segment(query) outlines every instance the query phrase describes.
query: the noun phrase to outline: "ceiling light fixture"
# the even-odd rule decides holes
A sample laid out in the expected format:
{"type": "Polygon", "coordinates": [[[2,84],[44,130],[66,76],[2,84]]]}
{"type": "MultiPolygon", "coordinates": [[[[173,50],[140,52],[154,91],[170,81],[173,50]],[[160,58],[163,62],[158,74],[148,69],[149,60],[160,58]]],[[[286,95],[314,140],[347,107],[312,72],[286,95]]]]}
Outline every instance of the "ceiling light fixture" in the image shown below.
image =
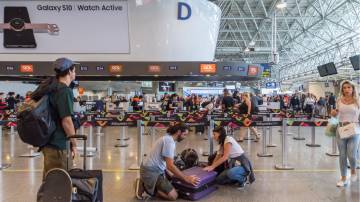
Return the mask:
{"type": "Polygon", "coordinates": [[[276,8],[281,9],[282,9],[287,7],[287,4],[285,0],[281,0],[276,6],[276,8]]]}
{"type": "Polygon", "coordinates": [[[251,50],[248,48],[247,48],[243,51],[248,52],[251,50]]]}

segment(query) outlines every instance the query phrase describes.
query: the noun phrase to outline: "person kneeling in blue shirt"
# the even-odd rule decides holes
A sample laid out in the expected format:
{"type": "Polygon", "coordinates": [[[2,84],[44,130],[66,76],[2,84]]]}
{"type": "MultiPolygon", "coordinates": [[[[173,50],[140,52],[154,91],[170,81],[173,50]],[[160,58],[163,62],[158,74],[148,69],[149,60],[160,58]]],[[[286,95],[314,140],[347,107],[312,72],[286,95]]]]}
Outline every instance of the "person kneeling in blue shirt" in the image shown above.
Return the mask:
{"type": "Polygon", "coordinates": [[[177,124],[172,126],[167,129],[167,134],[157,140],[152,148],[148,157],[143,162],[140,168],[140,179],[136,179],[136,186],[135,190],[136,198],[140,200],[144,200],[152,196],[157,196],[166,200],[173,200],[171,201],[177,200],[178,194],[169,180],[166,178],[165,173],[166,170],[170,171],[173,175],[187,183],[195,185],[199,184],[199,178],[195,176],[188,176],[182,173],[174,164],[174,158],[176,149],[176,145],[175,141],[180,142],[184,139],[188,132],[188,128],[182,124],[177,124]]]}

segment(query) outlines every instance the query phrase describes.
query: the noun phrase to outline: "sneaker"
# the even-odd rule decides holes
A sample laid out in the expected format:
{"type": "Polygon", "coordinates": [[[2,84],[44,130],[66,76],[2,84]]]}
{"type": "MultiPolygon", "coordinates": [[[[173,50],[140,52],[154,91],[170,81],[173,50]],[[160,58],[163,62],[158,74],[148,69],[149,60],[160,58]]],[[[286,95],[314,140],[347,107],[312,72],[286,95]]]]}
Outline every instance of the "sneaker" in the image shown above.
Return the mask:
{"type": "Polygon", "coordinates": [[[135,195],[138,200],[144,200],[146,199],[144,195],[145,195],[145,191],[143,185],[143,184],[140,179],[141,178],[137,178],[135,182],[135,195]]]}
{"type": "Polygon", "coordinates": [[[338,187],[345,187],[348,183],[347,179],[346,181],[341,180],[335,185],[338,187]]]}
{"type": "Polygon", "coordinates": [[[247,182],[239,183],[238,184],[237,190],[242,190],[246,188],[244,187],[250,183],[246,181],[247,182]]]}
{"type": "Polygon", "coordinates": [[[358,179],[356,173],[355,175],[351,175],[350,180],[351,178],[351,182],[356,182],[358,179]]]}

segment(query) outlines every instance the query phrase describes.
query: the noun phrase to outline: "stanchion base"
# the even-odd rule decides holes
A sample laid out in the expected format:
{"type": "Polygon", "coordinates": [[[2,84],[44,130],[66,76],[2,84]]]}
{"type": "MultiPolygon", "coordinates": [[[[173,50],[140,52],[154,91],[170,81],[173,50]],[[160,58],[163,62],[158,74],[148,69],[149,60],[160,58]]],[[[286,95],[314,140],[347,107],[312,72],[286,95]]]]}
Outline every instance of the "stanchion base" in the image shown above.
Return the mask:
{"type": "Polygon", "coordinates": [[[266,147],[277,147],[277,145],[273,144],[269,145],[266,145],[266,147]]]}
{"type": "MultiPolygon", "coordinates": [[[[90,153],[86,154],[86,157],[94,157],[96,155],[93,153],[90,153]]],[[[84,157],[84,154],[79,155],[82,157],[84,157]]]]}
{"type": "Polygon", "coordinates": [[[130,166],[128,170],[140,170],[140,166],[135,164],[131,166],[130,166]]]}
{"type": "Polygon", "coordinates": [[[326,155],[331,156],[339,156],[339,153],[335,153],[334,155],[334,153],[326,152],[326,155]]]}
{"type": "Polygon", "coordinates": [[[293,137],[294,140],[305,140],[305,138],[303,137],[293,137]]]}
{"type": "Polygon", "coordinates": [[[41,155],[41,153],[39,152],[35,152],[31,153],[28,153],[20,155],[19,157],[30,157],[31,158],[36,157],[41,155]]]}
{"type": "Polygon", "coordinates": [[[123,139],[118,138],[117,140],[122,140],[126,141],[130,139],[131,138],[127,137],[123,139]]]}
{"type": "Polygon", "coordinates": [[[12,164],[1,164],[0,166],[0,170],[6,169],[12,166],[10,165],[12,164]]]}
{"type": "Polygon", "coordinates": [[[311,147],[321,147],[321,145],[317,144],[306,144],[306,146],[311,147]]]}
{"type": "Polygon", "coordinates": [[[209,156],[209,152],[203,152],[202,155],[205,156],[209,156]]]}
{"type": "Polygon", "coordinates": [[[257,156],[260,157],[273,157],[273,154],[259,154],[258,152],[257,156]]]}
{"type": "Polygon", "coordinates": [[[278,170],[294,170],[294,168],[288,165],[284,165],[278,164],[279,165],[275,165],[275,169],[278,170]]]}
{"type": "Polygon", "coordinates": [[[116,144],[115,147],[128,147],[130,145],[126,144],[116,144]]]}
{"type": "Polygon", "coordinates": [[[208,140],[207,136],[206,138],[203,138],[203,140],[208,140]]]}

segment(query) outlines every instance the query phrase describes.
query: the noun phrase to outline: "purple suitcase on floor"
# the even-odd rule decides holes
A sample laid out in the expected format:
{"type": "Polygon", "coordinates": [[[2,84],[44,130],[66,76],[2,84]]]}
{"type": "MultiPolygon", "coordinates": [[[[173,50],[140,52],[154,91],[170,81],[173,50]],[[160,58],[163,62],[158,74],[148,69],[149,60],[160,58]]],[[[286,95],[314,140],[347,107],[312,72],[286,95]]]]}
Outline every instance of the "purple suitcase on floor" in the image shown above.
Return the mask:
{"type": "Polygon", "coordinates": [[[186,175],[195,175],[199,177],[200,179],[200,183],[196,186],[191,185],[180,180],[175,178],[173,180],[173,184],[175,188],[178,192],[180,197],[185,199],[192,200],[198,200],[208,195],[216,190],[217,190],[217,186],[215,185],[215,181],[217,174],[215,171],[209,172],[203,170],[203,168],[199,167],[194,167],[181,171],[186,175]]]}

